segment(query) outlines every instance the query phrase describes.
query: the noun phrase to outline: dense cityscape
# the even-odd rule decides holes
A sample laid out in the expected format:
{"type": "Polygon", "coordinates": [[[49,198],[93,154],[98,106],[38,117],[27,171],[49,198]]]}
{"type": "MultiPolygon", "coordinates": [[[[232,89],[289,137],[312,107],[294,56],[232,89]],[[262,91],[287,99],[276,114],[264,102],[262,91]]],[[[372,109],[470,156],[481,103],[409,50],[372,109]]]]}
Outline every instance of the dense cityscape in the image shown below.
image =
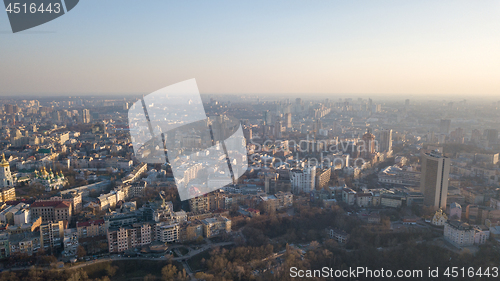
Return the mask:
{"type": "MultiPolygon", "coordinates": [[[[221,167],[184,156],[205,141],[196,129],[176,136],[177,151],[165,149],[169,159],[163,163],[146,163],[135,153],[130,134],[132,124],[127,115],[136,97],[118,98],[114,97],[2,98],[1,103],[0,238],[1,280],[126,280],[133,277],[148,280],[292,280],[291,268],[311,269],[295,276],[329,279],[318,273],[322,268],[345,268],[358,265],[397,270],[426,270],[430,267],[471,266],[496,266],[500,260],[500,250],[499,137],[500,102],[484,100],[431,100],[348,98],[316,99],[248,96],[202,95],[208,120],[235,118],[241,122],[247,154],[238,156],[232,164],[248,164],[248,169],[233,177],[233,181],[218,190],[181,201],[178,189],[224,185],[221,167]],[[171,163],[183,168],[182,179],[174,179],[171,163]]],[[[373,280],[358,275],[354,280],[373,280]]]]}

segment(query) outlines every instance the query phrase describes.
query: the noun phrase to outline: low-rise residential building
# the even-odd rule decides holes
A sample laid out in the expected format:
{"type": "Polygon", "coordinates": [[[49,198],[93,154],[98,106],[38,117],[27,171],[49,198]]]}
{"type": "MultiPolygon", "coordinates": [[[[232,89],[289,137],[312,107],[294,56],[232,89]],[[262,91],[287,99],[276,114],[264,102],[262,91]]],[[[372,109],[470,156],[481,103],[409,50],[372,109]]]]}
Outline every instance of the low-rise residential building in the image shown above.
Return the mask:
{"type": "Polygon", "coordinates": [[[402,201],[403,203],[404,196],[393,194],[384,194],[381,196],[381,200],[380,205],[384,207],[398,208],[402,206],[402,201]]]}
{"type": "MultiPolygon", "coordinates": [[[[0,212],[0,223],[9,224],[11,225],[16,223],[15,222],[16,213],[20,211],[25,209],[28,210],[27,214],[29,217],[29,205],[24,203],[19,203],[19,204],[7,206],[0,212]]],[[[18,218],[18,219],[20,223],[21,218],[18,218]]]]}
{"type": "Polygon", "coordinates": [[[263,208],[266,213],[268,214],[272,212],[277,210],[278,206],[279,203],[277,198],[273,195],[263,195],[265,196],[260,196],[260,200],[262,201],[263,208]]]}
{"type": "Polygon", "coordinates": [[[203,226],[202,222],[198,220],[193,220],[195,221],[190,221],[181,223],[179,227],[179,242],[182,242],[193,241],[199,238],[199,237],[203,237],[203,226]]]}
{"type": "Polygon", "coordinates": [[[276,193],[275,196],[278,200],[278,209],[285,208],[289,208],[293,206],[293,194],[290,192],[284,192],[280,191],[276,193]]]}
{"type": "Polygon", "coordinates": [[[65,257],[74,257],[77,255],[77,251],[79,244],[78,239],[79,239],[77,230],[73,228],[74,229],[65,229],[64,231],[63,246],[63,250],[62,255],[65,257]]]}
{"type": "Polygon", "coordinates": [[[484,244],[489,240],[490,234],[489,228],[488,228],[484,226],[474,226],[474,228],[476,232],[474,238],[474,243],[479,245],[484,244]]]}
{"type": "Polygon", "coordinates": [[[390,166],[382,170],[378,174],[378,180],[380,183],[396,185],[411,186],[417,187],[420,183],[420,178],[421,174],[418,172],[410,170],[406,166],[406,170],[401,168],[396,165],[390,166]]]}
{"type": "Polygon", "coordinates": [[[207,218],[201,221],[203,225],[204,236],[208,238],[219,235],[225,233],[229,233],[231,230],[231,220],[225,217],[219,216],[218,216],[211,218],[207,218]]]}
{"type": "Polygon", "coordinates": [[[344,231],[336,228],[332,228],[327,230],[330,238],[335,240],[339,243],[344,244],[346,244],[349,238],[349,234],[348,234],[344,231]]]}
{"type": "Polygon", "coordinates": [[[361,208],[369,207],[372,206],[372,201],[373,195],[370,193],[356,193],[355,197],[356,199],[356,205],[361,208]]]}
{"type": "Polygon", "coordinates": [[[349,188],[343,188],[342,191],[342,201],[350,206],[354,205],[356,201],[356,192],[353,190],[349,188]]]}
{"type": "Polygon", "coordinates": [[[116,228],[133,224],[134,223],[138,222],[137,214],[133,212],[129,213],[113,213],[105,217],[105,223],[107,228],[116,228]]]}
{"type": "Polygon", "coordinates": [[[77,233],[79,238],[83,238],[99,236],[106,235],[107,231],[107,228],[104,219],[101,219],[97,220],[92,220],[84,222],[78,222],[76,223],[76,227],[77,233]]]}
{"type": "Polygon", "coordinates": [[[9,240],[10,250],[10,254],[23,254],[31,256],[39,251],[41,247],[41,242],[39,233],[34,233],[28,232],[26,233],[10,235],[9,240]]]}
{"type": "Polygon", "coordinates": [[[489,238],[490,232],[486,227],[472,226],[467,223],[460,221],[449,221],[445,223],[444,232],[444,239],[459,247],[470,246],[476,244],[484,244],[489,238]]]}
{"type": "Polygon", "coordinates": [[[8,234],[4,232],[5,233],[0,233],[0,259],[2,259],[6,258],[10,256],[10,245],[9,236],[8,234]]]}
{"type": "Polygon", "coordinates": [[[11,201],[16,199],[16,193],[15,188],[11,186],[12,187],[6,187],[0,188],[0,202],[4,202],[11,201]]]}
{"type": "Polygon", "coordinates": [[[145,163],[141,163],[132,170],[131,173],[126,176],[122,179],[122,184],[127,185],[125,184],[130,184],[138,180],[141,176],[147,172],[147,164],[145,163]]]}

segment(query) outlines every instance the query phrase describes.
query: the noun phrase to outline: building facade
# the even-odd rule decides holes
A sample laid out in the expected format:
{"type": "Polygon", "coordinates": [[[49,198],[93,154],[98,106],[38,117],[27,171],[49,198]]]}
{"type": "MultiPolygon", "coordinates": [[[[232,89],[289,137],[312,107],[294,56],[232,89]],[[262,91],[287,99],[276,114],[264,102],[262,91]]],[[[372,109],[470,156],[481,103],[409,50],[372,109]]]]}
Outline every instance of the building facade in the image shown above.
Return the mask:
{"type": "Polygon", "coordinates": [[[432,153],[426,153],[422,155],[420,190],[424,196],[424,205],[430,207],[437,209],[442,208],[446,208],[448,189],[448,184],[450,168],[450,159],[435,151],[430,152],[432,153]]]}

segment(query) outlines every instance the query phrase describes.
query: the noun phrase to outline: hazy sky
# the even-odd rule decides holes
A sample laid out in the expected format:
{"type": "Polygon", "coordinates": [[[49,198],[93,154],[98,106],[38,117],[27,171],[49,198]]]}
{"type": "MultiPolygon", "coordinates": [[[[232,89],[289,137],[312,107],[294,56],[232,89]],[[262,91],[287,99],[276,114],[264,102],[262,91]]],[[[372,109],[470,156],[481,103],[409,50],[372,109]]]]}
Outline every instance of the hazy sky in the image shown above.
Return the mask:
{"type": "Polygon", "coordinates": [[[75,8],[64,16],[38,27],[16,34],[11,33],[6,13],[0,11],[0,95],[35,93],[66,94],[99,93],[148,93],[186,79],[195,78],[202,93],[296,93],[441,95],[445,96],[478,95],[500,96],[500,1],[292,1],[238,1],[82,0],[75,8]]]}

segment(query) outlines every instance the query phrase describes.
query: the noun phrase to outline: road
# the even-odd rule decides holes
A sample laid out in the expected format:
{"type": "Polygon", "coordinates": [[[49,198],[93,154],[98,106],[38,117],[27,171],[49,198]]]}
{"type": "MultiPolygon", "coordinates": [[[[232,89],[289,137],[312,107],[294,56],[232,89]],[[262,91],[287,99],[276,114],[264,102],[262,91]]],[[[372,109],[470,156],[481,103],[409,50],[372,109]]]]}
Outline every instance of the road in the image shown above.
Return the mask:
{"type": "MultiPolygon", "coordinates": [[[[187,260],[211,248],[220,247],[226,246],[234,244],[234,242],[225,242],[213,243],[207,239],[207,243],[198,249],[195,250],[188,246],[184,246],[190,251],[186,255],[178,257],[172,258],[169,260],[177,261],[181,263],[192,280],[195,280],[194,275],[187,263],[187,260]]],[[[60,271],[68,269],[77,269],[94,264],[105,262],[117,261],[124,260],[139,260],[162,261],[166,261],[170,259],[166,257],[162,258],[132,257],[111,257],[109,258],[99,259],[81,263],[73,266],[56,269],[60,271]]],[[[24,267],[12,268],[8,270],[13,271],[29,270],[32,266],[28,267],[24,267]]],[[[38,269],[49,270],[53,268],[47,267],[38,267],[38,269]]],[[[183,246],[179,245],[173,249],[183,246]]]]}

